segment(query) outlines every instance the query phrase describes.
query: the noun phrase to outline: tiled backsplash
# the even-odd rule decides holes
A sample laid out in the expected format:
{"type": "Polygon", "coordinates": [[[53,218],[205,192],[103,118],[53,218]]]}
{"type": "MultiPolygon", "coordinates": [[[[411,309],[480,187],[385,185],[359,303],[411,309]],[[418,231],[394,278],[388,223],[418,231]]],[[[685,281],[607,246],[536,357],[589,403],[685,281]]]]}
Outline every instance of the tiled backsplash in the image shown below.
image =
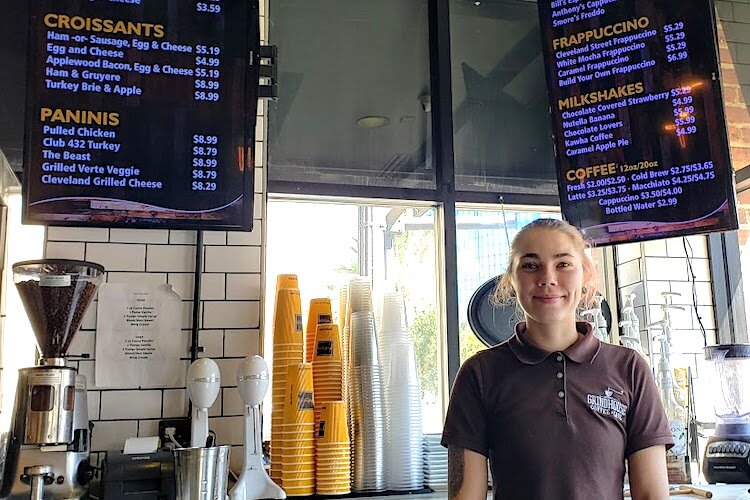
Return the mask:
{"type": "MultiPolygon", "coordinates": [[[[254,209],[254,227],[252,232],[205,231],[199,319],[199,342],[205,350],[201,355],[215,359],[221,369],[222,391],[210,411],[210,428],[216,432],[218,443],[235,445],[232,455],[233,467],[240,467],[243,455],[240,446],[243,440],[242,401],[236,388],[236,375],[239,362],[247,355],[259,353],[262,276],[265,136],[265,102],[258,105],[259,112],[255,162],[256,166],[254,209]]],[[[84,259],[102,264],[107,271],[107,283],[136,283],[146,285],[170,284],[182,299],[181,338],[182,359],[174,362],[175,368],[185,373],[188,367],[196,243],[196,231],[50,227],[47,232],[46,257],[84,259]]],[[[119,389],[98,389],[94,377],[97,301],[92,304],[70,350],[72,354],[90,353],[92,359],[74,358],[69,362],[87,376],[89,417],[93,421],[92,450],[96,452],[122,448],[126,437],[157,435],[159,420],[187,416],[188,400],[183,381],[180,387],[146,388],[133,387],[124,379],[119,389]]],[[[261,7],[261,34],[267,33],[265,6],[261,7]]]]}

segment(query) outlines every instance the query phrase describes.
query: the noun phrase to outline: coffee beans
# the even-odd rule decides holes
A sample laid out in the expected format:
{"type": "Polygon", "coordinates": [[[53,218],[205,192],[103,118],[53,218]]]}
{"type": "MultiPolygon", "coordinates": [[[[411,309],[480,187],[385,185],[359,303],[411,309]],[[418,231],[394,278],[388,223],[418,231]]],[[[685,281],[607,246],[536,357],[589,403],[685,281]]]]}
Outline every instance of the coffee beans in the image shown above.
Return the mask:
{"type": "Polygon", "coordinates": [[[84,315],[96,291],[96,285],[88,280],[71,276],[70,286],[40,286],[39,281],[29,280],[15,283],[30,320],[31,325],[35,333],[39,349],[43,358],[62,357],[67,351],[74,336],[78,331],[84,315]]]}

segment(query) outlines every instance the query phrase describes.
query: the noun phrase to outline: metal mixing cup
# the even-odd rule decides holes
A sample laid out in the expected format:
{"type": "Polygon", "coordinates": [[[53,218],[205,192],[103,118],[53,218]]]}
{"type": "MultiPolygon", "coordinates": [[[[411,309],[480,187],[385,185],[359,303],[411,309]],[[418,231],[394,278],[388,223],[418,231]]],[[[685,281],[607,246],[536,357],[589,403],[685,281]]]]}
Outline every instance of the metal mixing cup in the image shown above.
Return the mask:
{"type": "Polygon", "coordinates": [[[230,450],[231,446],[182,448],[174,449],[177,498],[184,500],[225,500],[227,493],[227,481],[230,450]]]}

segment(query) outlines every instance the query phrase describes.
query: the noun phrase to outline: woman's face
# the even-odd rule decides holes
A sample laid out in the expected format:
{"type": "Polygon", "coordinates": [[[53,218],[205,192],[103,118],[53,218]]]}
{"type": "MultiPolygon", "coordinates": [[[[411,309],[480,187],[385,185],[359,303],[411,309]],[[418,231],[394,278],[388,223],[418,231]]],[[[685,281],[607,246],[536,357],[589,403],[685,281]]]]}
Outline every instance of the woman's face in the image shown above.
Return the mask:
{"type": "Polygon", "coordinates": [[[527,320],[549,325],[574,322],[576,309],[581,300],[584,275],[582,251],[575,244],[573,239],[559,230],[539,228],[535,228],[522,235],[516,242],[518,260],[513,271],[512,280],[518,302],[526,314],[527,320]]]}

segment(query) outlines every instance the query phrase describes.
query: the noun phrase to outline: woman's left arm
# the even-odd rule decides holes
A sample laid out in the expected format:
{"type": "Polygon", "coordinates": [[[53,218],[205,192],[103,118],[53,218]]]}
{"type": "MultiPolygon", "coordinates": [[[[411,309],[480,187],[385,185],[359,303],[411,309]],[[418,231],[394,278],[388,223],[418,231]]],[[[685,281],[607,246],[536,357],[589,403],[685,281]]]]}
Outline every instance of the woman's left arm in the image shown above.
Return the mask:
{"type": "Polygon", "coordinates": [[[637,451],[628,457],[628,471],[631,495],[634,500],[669,500],[669,494],[666,463],[666,451],[664,445],[656,445],[637,451]]]}

